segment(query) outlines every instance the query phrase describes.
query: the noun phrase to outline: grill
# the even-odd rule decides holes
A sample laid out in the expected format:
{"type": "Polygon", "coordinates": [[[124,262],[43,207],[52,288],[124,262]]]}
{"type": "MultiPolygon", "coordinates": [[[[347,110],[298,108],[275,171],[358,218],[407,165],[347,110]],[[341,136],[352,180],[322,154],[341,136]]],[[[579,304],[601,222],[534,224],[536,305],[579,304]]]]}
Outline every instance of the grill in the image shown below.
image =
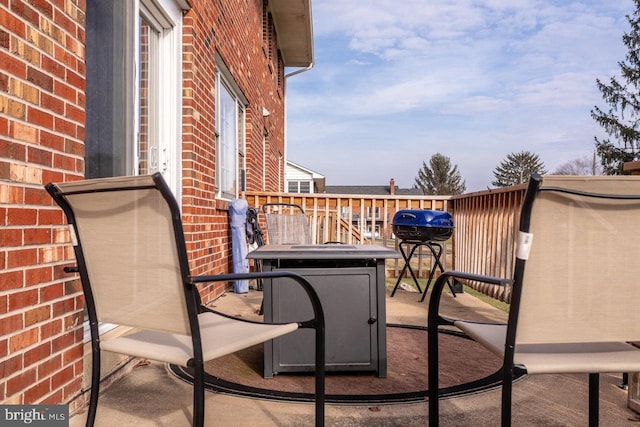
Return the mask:
{"type": "Polygon", "coordinates": [[[453,219],[448,212],[433,210],[400,210],[393,216],[392,227],[394,233],[400,240],[425,242],[436,241],[445,241],[450,238],[453,233],[454,227],[453,219]]]}

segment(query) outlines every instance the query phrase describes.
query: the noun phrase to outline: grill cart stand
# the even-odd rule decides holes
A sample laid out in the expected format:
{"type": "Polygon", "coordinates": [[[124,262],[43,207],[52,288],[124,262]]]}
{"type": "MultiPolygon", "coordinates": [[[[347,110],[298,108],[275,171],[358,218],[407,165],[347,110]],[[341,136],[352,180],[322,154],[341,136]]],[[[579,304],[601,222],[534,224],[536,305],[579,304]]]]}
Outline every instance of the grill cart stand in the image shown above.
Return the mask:
{"type": "MultiPolygon", "coordinates": [[[[393,297],[406,271],[408,270],[418,290],[422,295],[420,302],[423,302],[426,297],[427,292],[436,271],[436,267],[440,269],[440,273],[446,271],[440,260],[443,248],[441,244],[435,242],[425,241],[402,240],[399,244],[400,252],[405,262],[405,264],[400,273],[390,296],[393,297]],[[410,264],[410,261],[417,249],[422,246],[428,247],[433,256],[434,261],[431,267],[428,280],[424,291],[422,291],[415,274],[410,264]],[[403,246],[411,247],[407,256],[407,252],[403,246]]],[[[452,284],[448,281],[447,283],[454,297],[456,295],[452,284]]]]}
{"type": "MultiPolygon", "coordinates": [[[[393,297],[406,271],[410,273],[418,290],[422,294],[421,303],[425,298],[430,284],[438,267],[442,273],[445,269],[440,260],[443,249],[442,245],[436,242],[445,241],[452,236],[454,228],[453,219],[448,212],[433,210],[408,210],[399,210],[394,216],[392,224],[394,233],[401,240],[399,248],[405,263],[396,283],[390,296],[393,297]],[[417,249],[423,246],[429,248],[434,260],[431,266],[429,277],[423,293],[410,263],[417,249]],[[408,251],[405,250],[405,246],[412,248],[408,251]]],[[[454,286],[447,280],[448,285],[455,298],[454,286]]]]}

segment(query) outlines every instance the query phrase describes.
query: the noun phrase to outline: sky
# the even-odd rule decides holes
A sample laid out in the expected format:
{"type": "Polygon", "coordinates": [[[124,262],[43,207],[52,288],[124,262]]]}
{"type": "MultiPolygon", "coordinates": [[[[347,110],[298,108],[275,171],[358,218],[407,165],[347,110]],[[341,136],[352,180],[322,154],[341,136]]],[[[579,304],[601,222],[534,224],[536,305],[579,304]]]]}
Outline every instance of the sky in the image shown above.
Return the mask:
{"type": "Polygon", "coordinates": [[[527,150],[539,156],[549,173],[571,160],[594,157],[594,137],[607,136],[589,114],[594,106],[609,110],[596,86],[596,78],[605,82],[619,74],[619,62],[625,60],[628,51],[621,38],[630,28],[626,15],[634,13],[633,0],[312,0],[314,68],[287,78],[287,159],[325,176],[327,185],[387,185],[392,177],[400,188],[412,188],[419,170],[436,152],[448,156],[464,178],[467,192],[492,188],[493,171],[508,154],[527,150]]]}

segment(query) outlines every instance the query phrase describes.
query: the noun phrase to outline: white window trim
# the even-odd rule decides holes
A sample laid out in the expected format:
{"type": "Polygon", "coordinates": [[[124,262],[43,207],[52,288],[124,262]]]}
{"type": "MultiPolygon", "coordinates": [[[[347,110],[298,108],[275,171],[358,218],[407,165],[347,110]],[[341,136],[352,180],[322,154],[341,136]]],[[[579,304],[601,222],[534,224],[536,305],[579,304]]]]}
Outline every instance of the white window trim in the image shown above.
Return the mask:
{"type": "Polygon", "coordinates": [[[218,105],[216,105],[216,115],[215,119],[216,129],[216,182],[215,186],[216,190],[216,198],[223,200],[231,200],[238,197],[240,191],[243,185],[242,181],[243,177],[242,171],[246,169],[246,134],[246,110],[249,104],[247,99],[240,88],[235,81],[231,73],[220,56],[216,53],[215,59],[216,67],[216,75],[215,86],[216,100],[220,100],[221,87],[223,84],[228,93],[235,99],[236,109],[236,120],[239,116],[238,124],[236,132],[234,155],[234,166],[236,178],[236,183],[234,194],[224,193],[220,185],[219,147],[220,139],[220,114],[218,114],[218,105]],[[242,156],[242,164],[239,162],[242,156]]]}

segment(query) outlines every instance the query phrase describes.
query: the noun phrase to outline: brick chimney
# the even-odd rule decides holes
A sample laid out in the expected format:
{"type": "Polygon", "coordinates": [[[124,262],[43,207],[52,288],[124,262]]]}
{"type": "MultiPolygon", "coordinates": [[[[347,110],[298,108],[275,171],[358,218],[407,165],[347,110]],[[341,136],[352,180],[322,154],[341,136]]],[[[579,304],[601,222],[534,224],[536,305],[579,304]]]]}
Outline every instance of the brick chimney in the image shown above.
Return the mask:
{"type": "Polygon", "coordinates": [[[389,189],[390,195],[394,195],[395,193],[395,183],[394,178],[391,178],[390,180],[390,184],[389,189]]]}

